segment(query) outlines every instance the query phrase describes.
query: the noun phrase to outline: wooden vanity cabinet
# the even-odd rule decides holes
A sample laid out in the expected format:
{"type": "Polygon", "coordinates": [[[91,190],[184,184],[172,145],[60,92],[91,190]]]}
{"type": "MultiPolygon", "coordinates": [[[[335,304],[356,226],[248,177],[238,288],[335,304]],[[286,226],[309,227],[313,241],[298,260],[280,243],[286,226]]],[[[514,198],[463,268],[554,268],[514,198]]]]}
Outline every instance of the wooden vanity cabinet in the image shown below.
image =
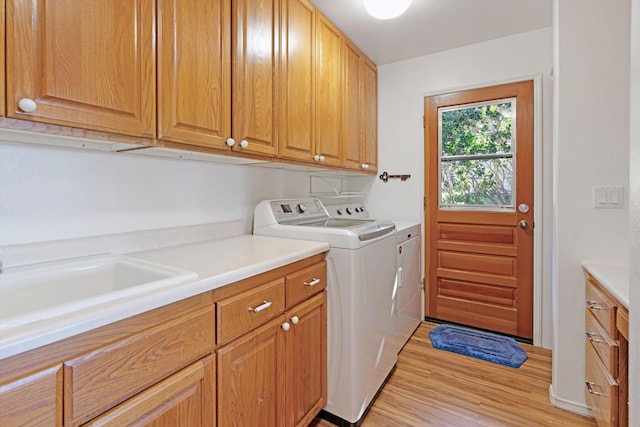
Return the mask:
{"type": "Polygon", "coordinates": [[[6,99],[7,117],[144,137],[154,137],[156,113],[155,24],[155,0],[114,1],[94,0],[6,0],[6,99]]]}
{"type": "MultiPolygon", "coordinates": [[[[222,291],[226,294],[217,303],[218,308],[224,307],[229,314],[230,306],[237,302],[249,316],[261,316],[261,321],[240,320],[246,331],[239,336],[223,334],[218,351],[218,426],[307,426],[314,418],[326,403],[326,344],[326,262],[316,257],[312,260],[294,264],[278,271],[276,277],[272,274],[231,285],[222,291]],[[279,305],[280,295],[286,296],[286,305],[279,305]],[[255,286],[255,280],[265,281],[262,286],[255,286]],[[279,289],[281,293],[273,294],[273,288],[279,289]]],[[[226,322],[244,317],[230,316],[219,310],[218,315],[221,330],[225,330],[226,322]]]]}
{"type": "Polygon", "coordinates": [[[592,275],[585,271],[586,284],[585,289],[585,397],[599,426],[616,427],[624,427],[628,425],[628,320],[625,324],[625,318],[628,319],[628,312],[592,275]]]}

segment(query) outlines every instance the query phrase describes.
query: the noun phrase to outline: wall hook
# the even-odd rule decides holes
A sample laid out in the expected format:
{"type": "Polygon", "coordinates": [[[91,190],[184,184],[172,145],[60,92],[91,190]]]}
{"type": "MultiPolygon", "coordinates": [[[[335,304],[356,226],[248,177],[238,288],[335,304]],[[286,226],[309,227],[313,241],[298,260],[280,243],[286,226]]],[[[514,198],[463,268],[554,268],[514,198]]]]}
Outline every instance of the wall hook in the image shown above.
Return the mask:
{"type": "Polygon", "coordinates": [[[392,175],[388,174],[385,170],[379,177],[382,181],[386,183],[390,179],[395,179],[399,178],[401,181],[405,181],[412,176],[409,174],[392,175]]]}

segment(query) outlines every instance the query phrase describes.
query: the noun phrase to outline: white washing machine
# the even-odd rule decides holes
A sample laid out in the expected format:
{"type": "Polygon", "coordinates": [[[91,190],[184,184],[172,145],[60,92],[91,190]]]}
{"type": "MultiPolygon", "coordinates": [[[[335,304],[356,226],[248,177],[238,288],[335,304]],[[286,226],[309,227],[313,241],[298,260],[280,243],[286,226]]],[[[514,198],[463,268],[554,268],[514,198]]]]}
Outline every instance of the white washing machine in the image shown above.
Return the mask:
{"type": "Polygon", "coordinates": [[[311,198],[299,199],[269,200],[258,203],[254,213],[254,234],[297,239],[329,242],[330,249],[327,255],[328,337],[328,398],[322,416],[338,425],[359,425],[382,385],[397,361],[395,297],[396,262],[395,252],[397,248],[395,226],[391,221],[347,218],[332,218],[320,200],[311,198]]]}

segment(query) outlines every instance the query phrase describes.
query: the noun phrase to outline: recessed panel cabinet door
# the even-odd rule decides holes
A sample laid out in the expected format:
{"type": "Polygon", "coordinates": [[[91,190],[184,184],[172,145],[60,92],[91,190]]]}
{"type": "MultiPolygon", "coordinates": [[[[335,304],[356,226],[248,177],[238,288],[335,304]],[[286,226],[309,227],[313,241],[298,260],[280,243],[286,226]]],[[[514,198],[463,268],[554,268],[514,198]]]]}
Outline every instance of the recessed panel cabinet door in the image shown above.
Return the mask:
{"type": "Polygon", "coordinates": [[[159,26],[158,24],[158,139],[228,150],[225,140],[231,136],[231,120],[230,11],[230,0],[189,2],[176,0],[158,0],[159,26]]]}
{"type": "Polygon", "coordinates": [[[363,136],[362,107],[363,107],[361,85],[361,61],[362,56],[360,52],[354,45],[349,42],[345,42],[343,51],[344,65],[344,105],[343,103],[344,142],[342,152],[342,166],[352,169],[360,170],[363,163],[362,150],[363,136]]]}
{"type": "Polygon", "coordinates": [[[155,0],[6,0],[6,49],[7,113],[9,117],[152,138],[155,128],[155,75],[154,42],[155,0]]]}
{"type": "Polygon", "coordinates": [[[315,8],[306,0],[284,0],[282,6],[283,11],[281,56],[282,54],[281,83],[282,90],[280,104],[281,116],[280,120],[281,126],[279,145],[279,155],[286,158],[307,161],[311,161],[313,156],[314,114],[315,109],[314,90],[315,38],[315,8]]]}
{"type": "Polygon", "coordinates": [[[364,140],[363,144],[365,170],[369,172],[377,172],[377,152],[378,136],[377,131],[378,127],[377,90],[377,69],[376,65],[365,59],[362,70],[363,88],[364,140]]]}
{"type": "Polygon", "coordinates": [[[232,150],[272,156],[276,154],[277,146],[277,135],[278,111],[277,112],[280,26],[280,0],[239,0],[233,2],[233,32],[235,39],[233,54],[233,136],[236,143],[232,150]]]}
{"type": "Polygon", "coordinates": [[[322,156],[322,163],[336,166],[340,165],[340,148],[343,140],[342,125],[342,104],[343,100],[342,73],[342,46],[343,42],[341,33],[322,15],[318,13],[318,17],[316,25],[316,65],[315,94],[316,103],[315,140],[315,154],[322,156]]]}

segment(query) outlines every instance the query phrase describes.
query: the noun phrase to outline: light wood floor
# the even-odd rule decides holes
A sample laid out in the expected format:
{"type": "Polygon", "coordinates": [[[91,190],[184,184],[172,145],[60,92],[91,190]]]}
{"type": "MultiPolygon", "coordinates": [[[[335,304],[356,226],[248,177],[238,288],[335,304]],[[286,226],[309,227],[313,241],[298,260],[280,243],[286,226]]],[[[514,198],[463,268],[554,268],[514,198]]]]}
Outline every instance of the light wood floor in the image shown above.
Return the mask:
{"type": "MultiPolygon", "coordinates": [[[[363,422],[362,427],[430,426],[455,427],[490,426],[596,426],[594,421],[554,407],[549,402],[548,390],[551,380],[551,354],[550,350],[522,344],[529,357],[520,368],[516,369],[433,348],[428,337],[429,330],[437,325],[423,323],[400,353],[396,369],[385,386],[363,422]]],[[[316,418],[310,427],[333,427],[331,423],[316,418]]]]}

